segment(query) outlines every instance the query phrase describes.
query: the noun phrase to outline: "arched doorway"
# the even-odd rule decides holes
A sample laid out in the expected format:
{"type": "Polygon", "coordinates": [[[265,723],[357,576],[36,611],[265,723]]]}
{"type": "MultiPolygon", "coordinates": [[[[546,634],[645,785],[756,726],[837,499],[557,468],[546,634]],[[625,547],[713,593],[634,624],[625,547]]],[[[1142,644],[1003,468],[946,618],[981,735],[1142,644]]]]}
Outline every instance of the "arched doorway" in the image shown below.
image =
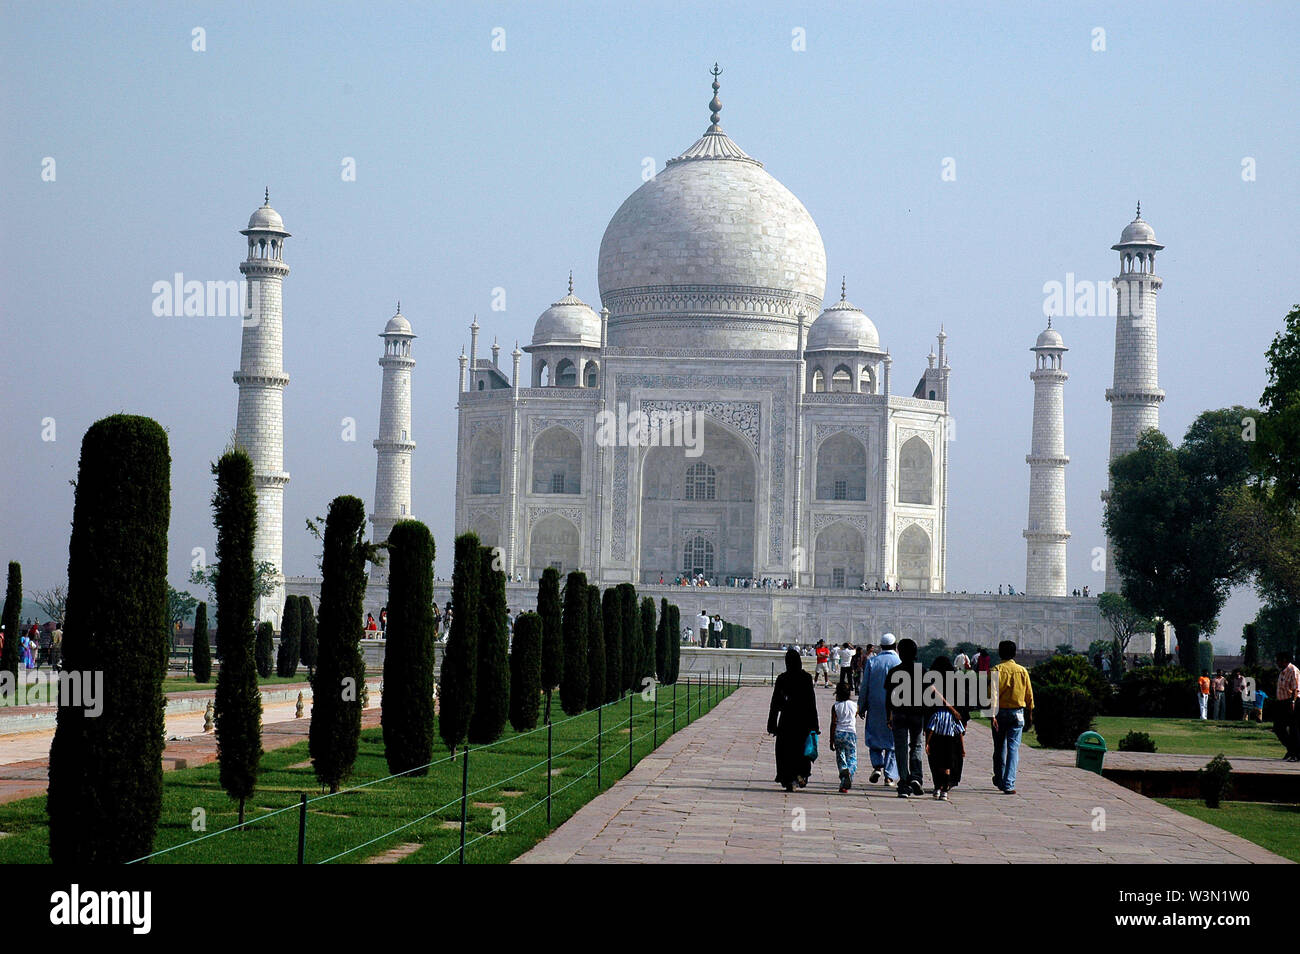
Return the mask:
{"type": "Polygon", "coordinates": [[[897,554],[898,577],[900,590],[930,591],[930,570],[931,544],[929,536],[919,525],[911,524],[899,535],[897,554]]]}
{"type": "Polygon", "coordinates": [[[839,589],[858,589],[864,581],[865,559],[865,539],[861,531],[846,522],[841,521],[829,525],[816,536],[814,558],[814,586],[839,589]]]}
{"type": "Polygon", "coordinates": [[[571,521],[557,514],[550,514],[535,523],[532,528],[529,541],[529,571],[531,579],[539,579],[547,566],[554,566],[562,575],[579,568],[580,554],[578,529],[571,521]]]}

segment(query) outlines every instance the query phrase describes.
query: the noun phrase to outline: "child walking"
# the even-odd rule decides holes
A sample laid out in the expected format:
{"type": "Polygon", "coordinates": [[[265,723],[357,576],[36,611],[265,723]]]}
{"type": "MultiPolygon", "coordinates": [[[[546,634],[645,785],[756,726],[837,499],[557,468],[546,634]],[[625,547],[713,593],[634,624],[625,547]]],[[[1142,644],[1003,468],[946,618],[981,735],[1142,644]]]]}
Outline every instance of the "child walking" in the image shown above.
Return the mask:
{"type": "Polygon", "coordinates": [[[833,704],[831,712],[832,739],[840,778],[839,793],[846,793],[850,790],[857,767],[857,739],[855,723],[857,716],[857,705],[851,698],[851,688],[848,679],[841,679],[836,688],[836,700],[833,704]]]}
{"type": "Polygon", "coordinates": [[[949,789],[953,783],[953,770],[965,757],[964,738],[965,729],[956,709],[943,700],[943,704],[934,710],[927,722],[925,748],[935,786],[933,797],[937,800],[948,800],[949,789]]]}

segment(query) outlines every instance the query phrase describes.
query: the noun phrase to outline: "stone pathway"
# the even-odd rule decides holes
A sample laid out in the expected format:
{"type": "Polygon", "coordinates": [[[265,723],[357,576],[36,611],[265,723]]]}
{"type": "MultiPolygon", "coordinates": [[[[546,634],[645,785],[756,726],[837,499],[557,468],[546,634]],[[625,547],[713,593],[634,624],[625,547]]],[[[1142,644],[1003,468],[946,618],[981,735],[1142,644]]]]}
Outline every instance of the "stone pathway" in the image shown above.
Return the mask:
{"type": "MultiPolygon", "coordinates": [[[[1000,794],[991,784],[991,737],[978,727],[969,734],[965,778],[946,803],[930,798],[898,799],[892,790],[866,784],[870,762],[861,751],[858,788],[840,796],[833,758],[822,751],[807,789],[786,793],[774,783],[773,739],[764,733],[770,689],[741,688],[693,726],[682,730],[518,861],[522,863],[597,862],[653,863],[800,862],[1287,863],[1283,858],[1234,835],[1181,814],[1104,779],[1022,746],[1017,796],[1000,794]]],[[[818,709],[830,709],[831,693],[818,690],[818,709]]]]}

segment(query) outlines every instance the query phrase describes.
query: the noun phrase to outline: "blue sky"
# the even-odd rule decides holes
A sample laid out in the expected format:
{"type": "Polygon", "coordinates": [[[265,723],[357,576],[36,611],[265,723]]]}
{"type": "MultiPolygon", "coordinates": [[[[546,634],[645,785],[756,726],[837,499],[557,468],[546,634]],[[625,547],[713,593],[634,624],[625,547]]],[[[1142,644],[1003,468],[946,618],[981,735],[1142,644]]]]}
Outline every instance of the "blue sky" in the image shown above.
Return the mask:
{"type": "MultiPolygon", "coordinates": [[[[0,556],[21,559],[29,590],[63,578],[79,437],[93,420],[121,409],[155,416],[169,429],[173,456],[172,581],[183,585],[192,547],[212,547],[209,467],[234,427],[239,329],[230,319],[154,317],[151,285],[178,272],[202,281],[238,278],[242,228],[267,186],[289,229],[286,313],[286,571],[311,572],[317,545],[302,526],[340,492],[372,499],[380,332],[398,297],[416,330],[415,509],[435,530],[441,575],[450,573],[456,362],[472,314],[509,351],[575,272],[575,292],[593,305],[599,237],[650,156],[659,167],[705,129],[711,64],[722,64],[723,128],[807,205],[825,238],[831,286],[847,273],[849,297],[872,317],[909,388],[943,322],[953,362],[949,588],[978,591],[1023,580],[1033,340],[1043,325],[1043,283],[1075,277],[1104,284],[1117,270],[1113,245],[1139,199],[1165,250],[1158,258],[1163,429],[1177,439],[1201,409],[1257,401],[1264,382],[1263,353],[1297,292],[1297,8],[1284,4],[973,5],[591,4],[360,5],[334,4],[91,5],[7,3],[0,9],[0,222],[0,328],[7,373],[0,377],[0,444],[6,452],[0,556]],[[357,441],[341,440],[343,417],[357,419],[357,441]],[[491,311],[493,288],[506,289],[506,311],[491,311]],[[356,182],[340,176],[345,157],[356,159],[356,182]],[[57,440],[42,441],[43,419],[54,418],[57,440]],[[955,160],[956,181],[940,178],[946,157],[955,160]],[[206,51],[192,50],[194,28],[205,30],[206,51]],[[492,51],[493,29],[505,30],[505,51],[492,51]],[[56,180],[42,181],[44,159],[55,159],[56,180]],[[1105,30],[1105,51],[1094,51],[1094,29],[1105,30]]],[[[1066,316],[1055,322],[1068,343],[1067,432],[1071,586],[1102,586],[1090,566],[1105,479],[1114,319],[1066,316]]],[[[1234,598],[1220,628],[1220,646],[1234,650],[1253,600],[1234,598]]]]}

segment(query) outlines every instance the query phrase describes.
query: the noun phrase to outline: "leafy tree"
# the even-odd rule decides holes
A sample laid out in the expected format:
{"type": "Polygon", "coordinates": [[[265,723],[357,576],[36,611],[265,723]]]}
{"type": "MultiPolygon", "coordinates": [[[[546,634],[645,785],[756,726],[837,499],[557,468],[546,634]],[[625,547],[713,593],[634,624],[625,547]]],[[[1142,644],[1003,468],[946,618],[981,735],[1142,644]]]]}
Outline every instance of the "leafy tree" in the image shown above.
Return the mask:
{"type": "Polygon", "coordinates": [[[546,697],[544,718],[546,723],[551,722],[551,699],[553,690],[560,685],[563,673],[564,652],[562,628],[559,577],[558,571],[553,567],[546,567],[539,582],[538,613],[542,620],[542,687],[546,697]]]}
{"type": "Polygon", "coordinates": [[[1120,594],[1109,592],[1102,592],[1098,599],[1098,608],[1103,619],[1109,624],[1114,635],[1114,641],[1117,645],[1120,665],[1115,677],[1122,671],[1122,659],[1135,635],[1153,631],[1154,623],[1150,618],[1138,612],[1128,600],[1120,594]]]}
{"type": "Polygon", "coordinates": [[[63,649],[67,670],[103,674],[102,710],[96,712],[85,705],[60,705],[49,760],[48,818],[50,861],[73,866],[120,864],[151,853],[161,810],[164,731],[164,683],[169,649],[167,629],[167,563],[170,508],[170,459],[167,435],[156,421],[140,416],[115,415],[93,423],[83,438],[75,490],[68,570],[69,601],[63,649]]]}
{"type": "Polygon", "coordinates": [[[200,602],[196,610],[194,634],[194,641],[191,661],[196,683],[204,684],[209,682],[211,677],[211,657],[207,616],[207,602],[200,602]]]}
{"type": "Polygon", "coordinates": [[[653,597],[643,597],[640,603],[640,644],[637,655],[638,665],[636,676],[637,690],[646,686],[646,680],[655,678],[656,612],[653,597]]]}
{"type": "Polygon", "coordinates": [[[17,561],[11,561],[8,566],[8,573],[6,593],[3,610],[4,641],[3,649],[0,653],[0,671],[10,672],[16,686],[18,677],[22,595],[21,566],[17,561]]]}
{"type": "Polygon", "coordinates": [[[1295,453],[1300,444],[1300,305],[1295,305],[1286,317],[1283,329],[1277,333],[1267,353],[1268,383],[1261,397],[1261,407],[1255,440],[1252,444],[1252,457],[1260,472],[1261,482],[1274,488],[1273,502],[1278,511],[1292,514],[1300,503],[1300,454],[1295,453]]]}
{"type": "Polygon", "coordinates": [[[563,616],[562,620],[564,655],[560,694],[561,707],[567,715],[576,715],[585,711],[588,688],[587,656],[588,650],[587,615],[587,602],[588,586],[585,574],[580,571],[573,571],[568,574],[563,594],[563,616]]]}
{"type": "Polygon", "coordinates": [[[323,538],[322,580],[318,621],[318,658],[313,680],[313,706],[309,737],[309,749],[317,779],[333,793],[351,772],[358,753],[365,671],[360,645],[363,628],[363,608],[366,584],[366,565],[378,556],[378,548],[364,539],[366,516],[364,503],[355,496],[341,495],[330,503],[323,538]]]}
{"type": "Polygon", "coordinates": [[[286,598],[282,621],[280,643],[276,661],[276,672],[279,677],[284,678],[295,676],[300,660],[301,627],[300,620],[300,601],[292,596],[286,598]]]}
{"type": "Polygon", "coordinates": [[[55,624],[57,628],[63,628],[66,617],[67,589],[66,584],[59,584],[49,589],[36,592],[34,598],[36,603],[55,624]]]}
{"type": "Polygon", "coordinates": [[[1253,622],[1243,625],[1243,666],[1252,667],[1258,664],[1259,657],[1258,648],[1257,624],[1253,622]]]}
{"type": "Polygon", "coordinates": [[[299,602],[300,646],[301,662],[307,666],[309,679],[314,679],[314,672],[318,654],[317,621],[315,611],[308,596],[302,595],[297,598],[299,602]]]}
{"type": "Polygon", "coordinates": [[[588,680],[587,709],[596,709],[604,703],[606,687],[605,638],[603,631],[603,614],[601,600],[601,591],[596,584],[588,584],[586,604],[587,614],[587,670],[588,680]]]}
{"type": "Polygon", "coordinates": [[[536,728],[540,709],[541,681],[541,640],[542,624],[541,617],[535,613],[523,613],[516,618],[510,654],[510,723],[517,732],[525,732],[536,728]]]}
{"type": "Polygon", "coordinates": [[[1176,628],[1182,667],[1192,672],[1197,665],[1197,644],[1202,633],[1213,626],[1233,584],[1242,581],[1246,566],[1230,536],[1227,513],[1233,493],[1244,485],[1250,469],[1248,442],[1242,440],[1242,420],[1258,413],[1236,407],[1202,413],[1189,429],[1180,448],[1173,448],[1161,432],[1150,430],[1139,438],[1137,449],[1111,463],[1112,488],[1105,515],[1105,527],[1114,544],[1116,564],[1123,581],[1122,594],[1142,615],[1162,617],[1176,628]]]}
{"type": "Polygon", "coordinates": [[[198,600],[188,591],[177,591],[168,584],[168,608],[169,636],[174,646],[174,638],[177,630],[192,618],[198,605],[198,600]]]}
{"type": "Polygon", "coordinates": [[[259,624],[256,630],[255,655],[255,665],[259,677],[264,678],[271,676],[275,665],[274,626],[268,621],[259,624]]]}
{"type": "MultiPolygon", "coordinates": [[[[259,561],[254,564],[253,596],[255,600],[272,595],[279,586],[280,578],[279,569],[270,561],[259,561]]],[[[195,568],[190,573],[189,582],[206,587],[209,592],[210,602],[216,602],[218,590],[219,562],[215,562],[204,569],[195,568]]]]}
{"type": "Polygon", "coordinates": [[[441,737],[453,756],[466,737],[475,706],[478,629],[482,615],[480,610],[482,577],[479,538],[471,532],[456,537],[452,584],[453,616],[444,654],[441,670],[438,726],[441,737]]]}
{"type": "Polygon", "coordinates": [[[638,677],[640,666],[640,624],[635,587],[630,583],[620,583],[617,587],[620,601],[621,615],[622,657],[622,689],[629,691],[636,691],[640,689],[638,677]]]}
{"type": "Polygon", "coordinates": [[[1258,658],[1267,664],[1271,664],[1278,652],[1287,652],[1296,658],[1297,636],[1300,632],[1300,606],[1267,604],[1261,607],[1254,621],[1258,658]]]}
{"type": "Polygon", "coordinates": [[[620,697],[623,689],[622,636],[622,605],[621,596],[616,587],[609,587],[602,592],[602,626],[605,645],[605,702],[612,702],[620,697]]]}
{"type": "Polygon", "coordinates": [[[494,568],[497,561],[492,547],[480,547],[481,578],[476,673],[475,702],[468,729],[468,741],[477,745],[492,743],[500,737],[508,720],[510,699],[508,645],[508,615],[504,571],[494,568]]]}
{"type": "Polygon", "coordinates": [[[381,717],[386,760],[391,774],[408,773],[419,776],[427,774],[434,738],[434,662],[433,589],[434,539],[427,526],[417,520],[404,520],[394,524],[388,538],[389,569],[382,711],[381,717]]]}
{"type": "Polygon", "coordinates": [[[228,796],[239,803],[239,821],[243,822],[246,801],[254,793],[261,754],[261,701],[257,675],[253,621],[255,578],[253,554],[257,520],[257,506],[253,465],[246,451],[235,449],[224,453],[212,467],[217,482],[212,502],[217,539],[216,554],[228,570],[215,579],[217,638],[222,653],[214,704],[220,782],[228,796]]]}
{"type": "Polygon", "coordinates": [[[931,668],[938,656],[948,656],[951,661],[952,653],[945,640],[936,637],[928,641],[925,646],[919,649],[917,658],[927,670],[931,668]]]}

